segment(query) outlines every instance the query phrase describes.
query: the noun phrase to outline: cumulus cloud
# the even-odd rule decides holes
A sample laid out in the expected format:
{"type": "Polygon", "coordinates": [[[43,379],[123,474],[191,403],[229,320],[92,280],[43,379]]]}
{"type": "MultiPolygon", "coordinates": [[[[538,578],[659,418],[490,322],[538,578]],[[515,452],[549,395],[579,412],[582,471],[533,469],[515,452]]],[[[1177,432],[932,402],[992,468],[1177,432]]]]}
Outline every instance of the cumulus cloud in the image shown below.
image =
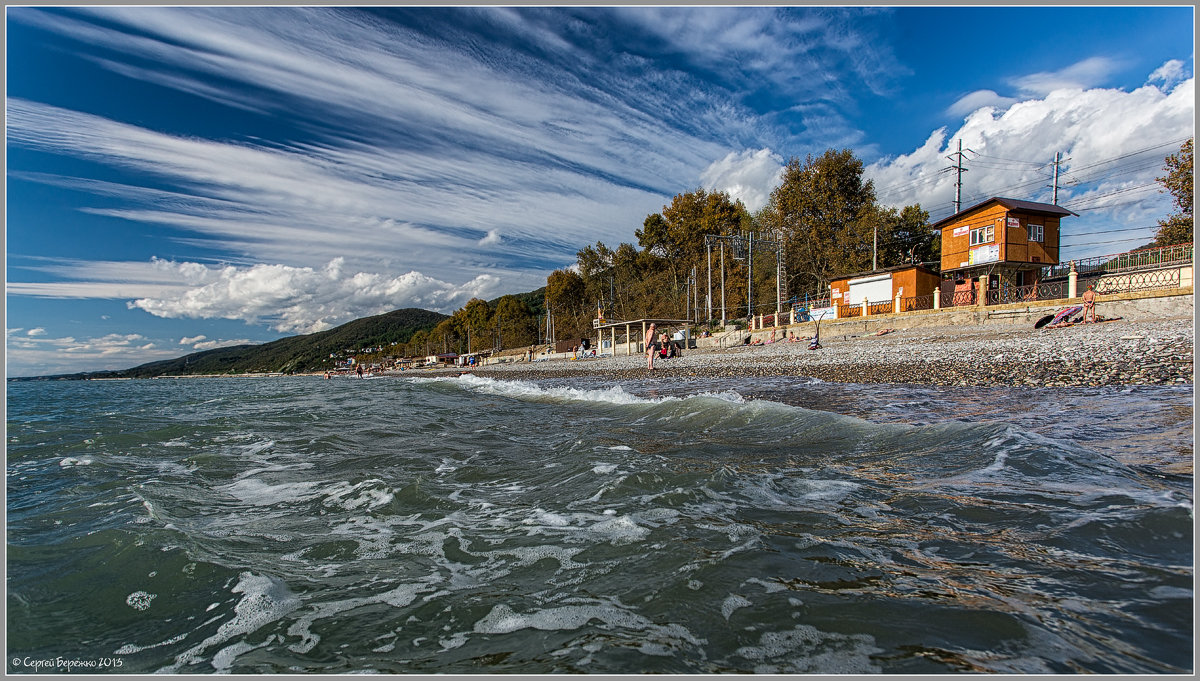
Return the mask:
{"type": "Polygon", "coordinates": [[[47,334],[44,328],[39,327],[37,328],[30,329],[27,333],[28,336],[39,336],[47,334]]]}
{"type": "Polygon", "coordinates": [[[1169,90],[1174,88],[1174,86],[1186,79],[1188,76],[1184,62],[1177,60],[1169,60],[1149,75],[1147,83],[1162,83],[1163,90],[1169,90]]]}
{"type": "Polygon", "coordinates": [[[768,202],[770,194],[779,182],[784,160],[768,148],[754,150],[749,149],[738,152],[731,152],[722,158],[710,164],[699,176],[703,186],[711,190],[728,192],[732,199],[740,199],[750,212],[758,210],[768,202]]]}
{"type": "Polygon", "coordinates": [[[412,271],[397,277],[347,269],[343,258],[335,258],[321,268],[299,267],[278,264],[268,265],[210,267],[196,263],[155,260],[154,266],[166,272],[174,272],[190,283],[190,287],[166,296],[143,298],[128,302],[128,306],[165,318],[231,319],[267,324],[277,332],[308,333],[324,330],[353,319],[411,306],[434,310],[451,311],[474,297],[491,297],[498,295],[499,279],[491,274],[482,274],[461,285],[455,285],[412,271]]]}
{"type": "Polygon", "coordinates": [[[894,207],[919,203],[937,220],[953,213],[954,173],[946,171],[952,162],[946,157],[957,150],[958,139],[966,151],[962,199],[963,209],[994,195],[1049,202],[1052,198],[1052,162],[1057,151],[1064,159],[1060,174],[1059,204],[1081,215],[1064,222],[1065,234],[1125,230],[1118,242],[1092,237],[1088,249],[1068,251],[1067,244],[1085,243],[1083,239],[1064,239],[1064,250],[1071,258],[1120,252],[1149,240],[1155,231],[1157,219],[1170,212],[1170,198],[1161,193],[1154,177],[1161,174],[1164,156],[1177,151],[1180,143],[1194,134],[1194,79],[1188,78],[1167,91],[1149,84],[1131,91],[1103,88],[1055,90],[1044,97],[1020,101],[1002,110],[985,107],[970,114],[958,130],[941,129],[933,132],[920,147],[907,154],[878,160],[866,167],[866,175],[874,181],[881,201],[894,207]]]}
{"type": "Polygon", "coordinates": [[[478,243],[481,246],[489,246],[496,245],[501,243],[501,236],[497,230],[490,230],[485,237],[481,239],[478,243]]]}
{"type": "Polygon", "coordinates": [[[198,335],[193,337],[185,337],[180,339],[179,344],[182,345],[191,345],[206,340],[207,337],[204,335],[198,335]]]}

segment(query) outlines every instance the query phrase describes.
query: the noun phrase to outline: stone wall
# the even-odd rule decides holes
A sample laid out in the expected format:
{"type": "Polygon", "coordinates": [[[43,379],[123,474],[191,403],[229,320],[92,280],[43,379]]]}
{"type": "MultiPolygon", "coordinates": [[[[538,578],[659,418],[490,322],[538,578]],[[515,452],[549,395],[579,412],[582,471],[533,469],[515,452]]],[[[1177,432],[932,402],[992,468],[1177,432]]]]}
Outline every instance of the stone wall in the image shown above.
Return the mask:
{"type": "MultiPolygon", "coordinates": [[[[979,325],[1028,325],[1031,329],[1038,319],[1073,305],[1082,305],[1081,298],[992,306],[971,306],[821,321],[821,334],[837,335],[874,333],[883,329],[897,330],[929,327],[979,325]]],[[[1167,319],[1194,319],[1194,297],[1192,288],[1165,291],[1148,291],[1097,296],[1097,312],[1102,317],[1119,317],[1131,321],[1149,321],[1167,319]]],[[[733,331],[732,335],[742,338],[769,340],[774,332],[774,340],[783,340],[791,333],[801,336],[812,336],[816,329],[816,322],[806,322],[754,331],[733,331]]],[[[697,347],[719,347],[724,333],[708,338],[696,339],[697,347]]]]}

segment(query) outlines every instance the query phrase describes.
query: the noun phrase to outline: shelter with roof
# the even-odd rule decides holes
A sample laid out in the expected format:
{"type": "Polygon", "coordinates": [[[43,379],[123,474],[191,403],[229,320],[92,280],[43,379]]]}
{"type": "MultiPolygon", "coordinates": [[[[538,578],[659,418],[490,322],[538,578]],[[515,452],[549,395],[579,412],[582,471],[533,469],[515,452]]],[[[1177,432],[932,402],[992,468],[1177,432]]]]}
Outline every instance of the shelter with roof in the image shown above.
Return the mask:
{"type": "MultiPolygon", "coordinates": [[[[1018,286],[1033,285],[1044,267],[1059,264],[1061,218],[1078,215],[1057,205],[999,197],[993,197],[931,225],[941,231],[941,271],[944,278],[954,282],[951,287],[974,287],[974,280],[982,281],[989,290],[1005,285],[1018,286]]],[[[944,284],[943,293],[949,292],[944,284]]]]}

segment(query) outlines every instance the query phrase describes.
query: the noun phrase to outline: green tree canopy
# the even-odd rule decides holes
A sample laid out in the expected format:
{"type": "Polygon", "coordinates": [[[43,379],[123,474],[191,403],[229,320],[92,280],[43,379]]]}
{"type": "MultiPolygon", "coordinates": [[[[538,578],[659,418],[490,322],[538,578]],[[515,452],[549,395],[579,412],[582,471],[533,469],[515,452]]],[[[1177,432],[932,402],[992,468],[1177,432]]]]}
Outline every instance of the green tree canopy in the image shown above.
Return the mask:
{"type": "Polygon", "coordinates": [[[782,182],[772,193],[766,210],[761,213],[770,229],[784,242],[790,290],[806,276],[816,277],[823,289],[839,274],[870,268],[874,225],[879,224],[880,216],[875,210],[874,182],[863,179],[863,163],[848,150],[835,151],[831,149],[819,157],[808,156],[804,162],[793,156],[784,167],[782,182]]]}
{"type": "Polygon", "coordinates": [[[1159,226],[1153,246],[1167,246],[1179,244],[1190,244],[1193,240],[1193,211],[1194,195],[1193,172],[1193,138],[1186,141],[1182,146],[1179,153],[1167,157],[1165,168],[1167,172],[1165,176],[1156,178],[1174,198],[1174,205],[1177,211],[1159,222],[1159,226]]]}
{"type": "Polygon", "coordinates": [[[547,312],[553,315],[556,338],[565,339],[583,333],[591,333],[591,304],[587,300],[583,276],[571,270],[560,269],[553,271],[547,280],[545,299],[547,312]]]}
{"type": "Polygon", "coordinates": [[[749,216],[742,202],[732,200],[727,192],[710,192],[699,188],[692,191],[676,195],[670,205],[665,205],[662,212],[649,215],[636,235],[642,248],[661,258],[671,274],[673,286],[678,287],[693,267],[702,266],[706,251],[706,235],[733,234],[749,221],[749,216]]]}
{"type": "Polygon", "coordinates": [[[515,347],[531,344],[536,338],[536,325],[533,313],[528,304],[514,295],[507,295],[500,298],[497,302],[494,315],[494,322],[499,334],[499,342],[501,347],[515,347]]]}

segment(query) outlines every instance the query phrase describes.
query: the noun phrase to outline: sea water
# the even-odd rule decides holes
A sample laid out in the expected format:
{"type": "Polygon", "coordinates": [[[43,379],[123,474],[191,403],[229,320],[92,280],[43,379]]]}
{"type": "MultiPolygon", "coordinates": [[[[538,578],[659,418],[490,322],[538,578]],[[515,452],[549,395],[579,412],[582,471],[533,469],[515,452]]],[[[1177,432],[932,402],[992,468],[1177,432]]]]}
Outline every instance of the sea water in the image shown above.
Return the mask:
{"type": "Polygon", "coordinates": [[[9,382],[7,392],[7,672],[274,673],[1185,673],[1193,671],[1193,570],[1192,387],[1058,390],[958,389],[831,384],[794,379],[505,382],[476,377],[415,376],[369,380],[300,377],[68,382],[9,382]]]}

